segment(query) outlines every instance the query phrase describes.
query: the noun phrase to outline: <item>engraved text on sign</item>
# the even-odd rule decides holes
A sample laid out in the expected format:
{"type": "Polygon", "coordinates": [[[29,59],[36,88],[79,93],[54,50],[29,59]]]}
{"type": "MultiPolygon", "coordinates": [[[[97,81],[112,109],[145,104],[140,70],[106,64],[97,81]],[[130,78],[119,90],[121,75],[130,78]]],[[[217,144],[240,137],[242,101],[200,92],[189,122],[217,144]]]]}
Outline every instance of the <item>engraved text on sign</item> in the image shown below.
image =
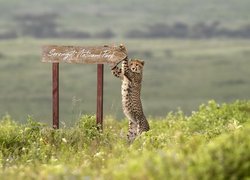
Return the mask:
{"type": "Polygon", "coordinates": [[[49,46],[44,46],[43,49],[43,57],[42,62],[47,62],[56,63],[60,62],[71,63],[75,63],[94,64],[116,64],[127,57],[127,53],[125,47],[121,45],[122,46],[109,46],[91,47],[69,46],[57,46],[51,45],[49,46]]]}

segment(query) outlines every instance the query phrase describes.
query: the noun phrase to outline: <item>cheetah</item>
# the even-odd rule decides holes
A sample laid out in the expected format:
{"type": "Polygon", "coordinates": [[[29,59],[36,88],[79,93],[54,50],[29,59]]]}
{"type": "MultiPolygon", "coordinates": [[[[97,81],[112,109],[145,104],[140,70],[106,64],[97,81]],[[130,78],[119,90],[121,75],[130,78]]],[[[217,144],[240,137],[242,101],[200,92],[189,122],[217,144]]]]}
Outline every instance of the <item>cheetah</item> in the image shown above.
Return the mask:
{"type": "Polygon", "coordinates": [[[136,137],[146,130],[147,132],[150,128],[149,124],[144,114],[142,105],[140,97],[141,91],[141,87],[143,71],[144,61],[136,59],[131,59],[133,60],[128,61],[127,57],[126,59],[122,61],[122,68],[118,67],[117,65],[112,68],[111,71],[114,76],[121,79],[122,83],[121,89],[122,99],[122,103],[123,111],[126,117],[128,118],[129,122],[129,127],[127,137],[129,143],[132,143],[136,137]]]}

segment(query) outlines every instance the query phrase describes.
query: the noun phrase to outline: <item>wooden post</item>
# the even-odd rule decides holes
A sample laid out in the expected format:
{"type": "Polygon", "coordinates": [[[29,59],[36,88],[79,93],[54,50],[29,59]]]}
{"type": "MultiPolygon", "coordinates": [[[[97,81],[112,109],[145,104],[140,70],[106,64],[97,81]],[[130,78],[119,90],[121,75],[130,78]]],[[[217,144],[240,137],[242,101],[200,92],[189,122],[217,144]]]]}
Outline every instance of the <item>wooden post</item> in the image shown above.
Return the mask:
{"type": "Polygon", "coordinates": [[[54,129],[58,129],[59,127],[59,63],[53,63],[52,66],[52,94],[53,100],[52,105],[53,107],[52,106],[53,120],[53,127],[54,129]]]}
{"type": "Polygon", "coordinates": [[[97,67],[97,102],[96,119],[96,123],[99,130],[102,131],[103,129],[103,69],[104,65],[102,64],[98,64],[97,67]]]}

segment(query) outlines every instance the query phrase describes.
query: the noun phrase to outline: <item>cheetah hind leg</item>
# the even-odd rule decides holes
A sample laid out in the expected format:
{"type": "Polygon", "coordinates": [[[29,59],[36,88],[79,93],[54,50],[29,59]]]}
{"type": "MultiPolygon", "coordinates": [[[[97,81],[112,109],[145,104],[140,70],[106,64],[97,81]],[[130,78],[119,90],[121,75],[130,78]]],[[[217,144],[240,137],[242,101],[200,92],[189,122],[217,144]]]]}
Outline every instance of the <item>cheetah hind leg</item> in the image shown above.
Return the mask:
{"type": "Polygon", "coordinates": [[[133,122],[134,121],[129,120],[129,127],[127,137],[128,143],[130,144],[134,141],[137,136],[137,125],[138,127],[137,123],[133,122]]]}

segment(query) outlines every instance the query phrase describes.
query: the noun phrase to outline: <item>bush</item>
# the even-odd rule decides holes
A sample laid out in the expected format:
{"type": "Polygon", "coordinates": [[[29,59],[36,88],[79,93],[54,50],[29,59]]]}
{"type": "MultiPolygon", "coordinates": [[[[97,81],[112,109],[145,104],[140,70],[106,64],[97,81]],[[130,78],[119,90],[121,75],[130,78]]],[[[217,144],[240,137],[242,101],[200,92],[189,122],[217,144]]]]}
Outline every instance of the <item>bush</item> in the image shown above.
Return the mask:
{"type": "Polygon", "coordinates": [[[9,30],[11,31],[5,32],[0,34],[0,40],[14,39],[18,37],[17,32],[13,31],[15,30],[9,30]]]}
{"type": "Polygon", "coordinates": [[[116,36],[114,32],[110,29],[107,29],[103,31],[96,34],[95,37],[98,38],[107,39],[114,38],[116,36]]]}
{"type": "Polygon", "coordinates": [[[71,39],[81,39],[90,38],[91,36],[91,34],[87,32],[73,31],[60,31],[62,32],[57,32],[57,37],[59,38],[63,38],[68,39],[66,38],[71,39]]]}
{"type": "Polygon", "coordinates": [[[248,135],[250,130],[250,102],[238,101],[231,104],[224,104],[220,105],[213,101],[209,101],[208,103],[200,106],[199,110],[190,116],[186,116],[181,110],[169,113],[166,118],[156,120],[150,119],[151,130],[138,137],[132,145],[128,145],[126,141],[127,121],[116,121],[111,118],[105,118],[105,123],[104,132],[99,132],[97,129],[94,116],[83,116],[79,120],[73,127],[56,130],[48,127],[28,117],[26,124],[21,125],[15,122],[8,116],[3,117],[0,123],[0,167],[2,167],[0,174],[1,178],[20,179],[30,179],[35,178],[46,179],[50,178],[57,179],[69,178],[74,179],[90,178],[97,179],[209,179],[246,179],[250,177],[250,136],[248,135]]]}
{"type": "Polygon", "coordinates": [[[145,38],[147,35],[145,32],[137,29],[131,29],[133,30],[129,30],[125,35],[126,38],[145,38]]]}
{"type": "Polygon", "coordinates": [[[190,170],[190,177],[194,176],[198,179],[202,178],[203,179],[243,179],[250,176],[250,136],[248,135],[250,130],[250,124],[247,124],[245,128],[238,130],[231,134],[225,134],[215,139],[206,145],[202,147],[198,150],[197,154],[192,157],[192,161],[189,168],[190,170]]]}
{"type": "Polygon", "coordinates": [[[188,122],[189,130],[194,133],[199,133],[203,134],[207,136],[207,138],[211,138],[211,136],[215,136],[227,131],[233,130],[241,127],[240,124],[244,123],[250,119],[250,113],[243,109],[250,107],[249,103],[236,102],[233,104],[227,105],[229,104],[224,104],[220,105],[216,103],[216,102],[212,100],[213,101],[209,101],[208,105],[204,105],[204,104],[200,106],[198,111],[193,113],[188,119],[188,122]]]}

